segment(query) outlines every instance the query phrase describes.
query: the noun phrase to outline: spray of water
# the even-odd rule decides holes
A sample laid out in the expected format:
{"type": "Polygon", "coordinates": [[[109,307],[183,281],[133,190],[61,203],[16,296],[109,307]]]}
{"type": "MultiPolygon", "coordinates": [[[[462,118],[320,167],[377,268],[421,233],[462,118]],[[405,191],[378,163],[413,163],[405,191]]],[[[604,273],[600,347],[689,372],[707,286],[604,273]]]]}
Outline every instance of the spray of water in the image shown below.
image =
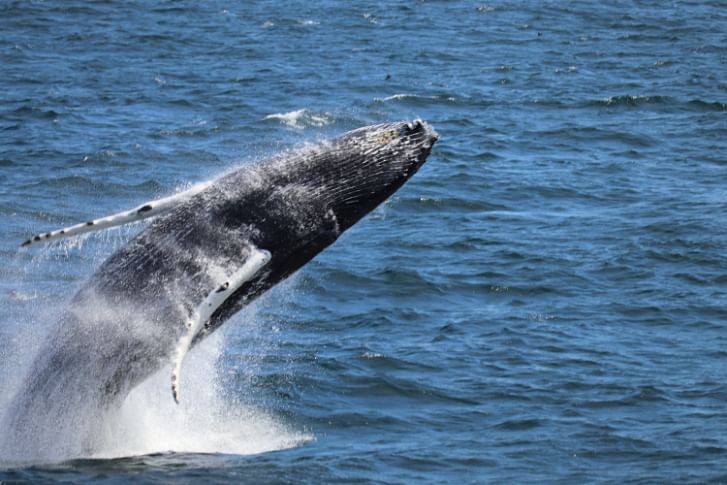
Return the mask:
{"type": "MultiPolygon", "coordinates": [[[[164,367],[130,392],[120,404],[100,412],[95,404],[84,402],[85,393],[69,388],[67,393],[54,393],[54,400],[43,400],[23,419],[36,424],[27,431],[35,435],[28,440],[33,446],[20,448],[9,433],[0,433],[0,467],[88,457],[99,458],[114,458],[164,452],[252,454],[292,447],[311,439],[310,435],[295,430],[264,408],[242,403],[238,396],[228,396],[221,385],[227,334],[223,331],[213,335],[191,350],[185,361],[185,395],[180,405],[174,402],[169,393],[170,366],[164,367]]],[[[43,350],[43,335],[54,325],[66,302],[54,295],[50,278],[41,286],[33,272],[49,263],[62,263],[69,255],[69,248],[60,244],[45,253],[30,265],[30,271],[19,272],[18,291],[1,295],[6,301],[0,359],[0,423],[10,423],[18,420],[14,414],[29,412],[12,406],[12,402],[23,402],[22,397],[32,376],[32,363],[43,350]]],[[[237,322],[255,327],[255,311],[240,314],[237,322]]],[[[84,271],[89,272],[103,249],[93,250],[94,244],[85,244],[93,249],[84,271]]],[[[95,369],[89,369],[89,374],[79,381],[93,387],[95,369]]],[[[104,308],[94,308],[87,310],[103,314],[104,308]]],[[[117,234],[116,238],[128,239],[128,234],[117,234]]],[[[113,314],[125,314],[115,307],[113,314]]],[[[136,310],[128,308],[128,315],[136,310]]]]}
{"type": "Polygon", "coordinates": [[[288,426],[263,409],[244,405],[234,398],[226,398],[225,392],[219,386],[217,361],[223,350],[225,337],[221,334],[214,335],[191,352],[186,363],[186,387],[188,391],[178,406],[169,396],[168,369],[162,370],[133,390],[119,409],[109,415],[101,425],[98,440],[92,452],[92,457],[109,458],[140,455],[168,451],[206,453],[253,454],[292,447],[311,439],[310,435],[291,430],[288,426]]]}

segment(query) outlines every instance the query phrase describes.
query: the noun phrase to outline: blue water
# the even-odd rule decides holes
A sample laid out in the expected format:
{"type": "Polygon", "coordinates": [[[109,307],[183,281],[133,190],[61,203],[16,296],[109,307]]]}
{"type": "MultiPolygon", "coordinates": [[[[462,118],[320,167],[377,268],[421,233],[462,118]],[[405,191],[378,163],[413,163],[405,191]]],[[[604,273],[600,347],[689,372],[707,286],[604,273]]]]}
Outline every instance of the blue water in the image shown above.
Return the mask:
{"type": "MultiPolygon", "coordinates": [[[[727,481],[727,10],[724,1],[531,2],[527,1],[194,2],[88,1],[0,2],[0,364],[0,405],[6,406],[46,328],[94,269],[141,227],[109,231],[79,241],[23,251],[17,246],[30,235],[111,213],[170,193],[262,156],[371,123],[422,117],[441,134],[427,165],[393,197],[292,278],[226,324],[225,334],[196,352],[197,386],[213,380],[219,413],[195,428],[190,443],[164,437],[170,427],[162,417],[143,421],[149,436],[132,429],[105,452],[64,462],[0,468],[0,482],[126,483],[129,479],[152,482],[345,483],[719,483],[727,481]],[[237,429],[231,444],[223,436],[227,427],[237,429]]],[[[205,410],[174,410],[189,422],[205,410]]],[[[166,373],[161,400],[169,401],[166,373]]]]}

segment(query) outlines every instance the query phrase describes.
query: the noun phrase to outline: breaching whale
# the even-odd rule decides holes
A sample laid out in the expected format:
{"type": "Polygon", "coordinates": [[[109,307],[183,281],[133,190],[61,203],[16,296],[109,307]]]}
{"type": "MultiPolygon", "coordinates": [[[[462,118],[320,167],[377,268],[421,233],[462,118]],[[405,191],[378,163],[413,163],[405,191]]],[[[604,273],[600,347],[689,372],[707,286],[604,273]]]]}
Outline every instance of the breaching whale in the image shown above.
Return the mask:
{"type": "Polygon", "coordinates": [[[188,349],[221,326],[229,317],[265,291],[295,272],[338,238],[345,231],[401,187],[424,163],[439,136],[427,123],[419,120],[375,125],[354,130],[332,140],[282,153],[243,167],[177,195],[143,204],[134,209],[32,237],[22,244],[27,246],[153,217],[147,227],[107,259],[70,301],[31,367],[25,388],[16,396],[3,424],[3,432],[11,434],[18,458],[31,454],[42,444],[52,443],[72,429],[78,441],[49,447],[55,453],[42,459],[54,459],[81,455],[92,446],[95,420],[90,419],[119,404],[133,387],[166,365],[172,364],[171,388],[174,400],[182,398],[182,362],[188,349]]]}

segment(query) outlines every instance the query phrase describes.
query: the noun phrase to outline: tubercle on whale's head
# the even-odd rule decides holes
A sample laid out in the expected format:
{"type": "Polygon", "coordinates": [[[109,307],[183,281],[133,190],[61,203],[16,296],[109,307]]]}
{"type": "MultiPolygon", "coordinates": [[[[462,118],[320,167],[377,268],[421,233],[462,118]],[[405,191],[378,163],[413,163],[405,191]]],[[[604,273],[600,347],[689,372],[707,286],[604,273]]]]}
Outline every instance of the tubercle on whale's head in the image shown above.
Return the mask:
{"type": "Polygon", "coordinates": [[[427,123],[420,119],[415,120],[381,124],[368,126],[348,132],[337,140],[343,147],[364,149],[366,154],[372,154],[379,148],[381,154],[387,154],[393,156],[401,156],[406,149],[419,153],[420,151],[428,153],[432,146],[439,138],[438,133],[427,123]]]}

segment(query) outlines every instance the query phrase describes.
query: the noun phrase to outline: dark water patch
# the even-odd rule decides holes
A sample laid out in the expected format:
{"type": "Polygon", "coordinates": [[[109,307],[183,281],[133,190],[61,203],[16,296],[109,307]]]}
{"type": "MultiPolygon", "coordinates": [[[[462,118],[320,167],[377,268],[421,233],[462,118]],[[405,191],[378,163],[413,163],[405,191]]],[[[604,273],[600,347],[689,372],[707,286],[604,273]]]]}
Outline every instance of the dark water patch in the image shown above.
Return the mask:
{"type": "Polygon", "coordinates": [[[86,168],[95,166],[97,167],[110,168],[114,167],[123,168],[125,165],[124,160],[128,160],[131,156],[128,152],[109,149],[105,149],[89,154],[83,155],[75,160],[74,166],[86,168]]]}
{"type": "Polygon", "coordinates": [[[471,405],[477,405],[478,401],[468,399],[455,390],[446,390],[436,387],[424,382],[418,382],[390,377],[382,377],[373,381],[367,378],[356,378],[350,379],[350,390],[348,396],[367,396],[373,398],[379,398],[413,400],[422,399],[429,403],[440,402],[452,402],[471,405]]]}
{"type": "Polygon", "coordinates": [[[426,371],[435,372],[439,370],[438,368],[430,365],[425,362],[414,362],[401,358],[397,358],[393,356],[389,356],[370,350],[360,353],[360,359],[364,360],[366,365],[376,369],[396,371],[426,371]]]}
{"type": "MultiPolygon", "coordinates": [[[[679,40],[679,37],[675,36],[666,36],[661,32],[653,34],[638,33],[619,36],[616,40],[620,41],[647,42],[653,42],[658,43],[666,41],[667,42],[675,42],[679,40]]],[[[641,31],[645,27],[650,27],[647,25],[636,25],[631,27],[641,31]]]]}
{"type": "Polygon", "coordinates": [[[635,107],[665,106],[675,104],[676,100],[667,96],[647,96],[625,95],[621,95],[619,96],[613,96],[600,100],[592,102],[586,105],[613,107],[624,107],[628,108],[635,107]]]}
{"type": "Polygon", "coordinates": [[[42,109],[30,106],[22,106],[10,112],[5,113],[4,117],[13,120],[23,120],[31,118],[46,120],[56,120],[61,114],[51,109],[42,109]]]}
{"type": "Polygon", "coordinates": [[[207,138],[212,134],[220,130],[215,127],[208,127],[210,128],[194,129],[189,128],[167,129],[162,129],[153,135],[153,138],[160,139],[171,137],[192,138],[207,138]]]}
{"type": "Polygon", "coordinates": [[[653,137],[643,134],[635,134],[630,131],[618,131],[596,127],[574,127],[564,126],[555,130],[547,130],[535,132],[527,132],[526,134],[535,139],[545,139],[558,140],[556,139],[570,140],[570,142],[583,142],[587,141],[592,143],[596,142],[611,143],[617,145],[624,145],[642,148],[647,148],[652,146],[656,143],[653,137]]]}
{"type": "Polygon", "coordinates": [[[321,417],[321,421],[325,422],[327,426],[331,426],[337,428],[339,427],[343,429],[350,428],[386,427],[391,426],[395,428],[404,428],[410,423],[389,415],[359,413],[343,412],[336,412],[328,416],[321,417]]]}
{"type": "Polygon", "coordinates": [[[717,101],[709,101],[698,99],[685,100],[676,98],[669,96],[651,95],[619,95],[585,103],[578,106],[584,108],[593,107],[622,108],[627,110],[634,108],[645,110],[655,110],[667,112],[685,111],[704,112],[721,112],[727,109],[727,104],[717,101]]]}
{"type": "Polygon", "coordinates": [[[470,212],[484,212],[504,210],[508,208],[499,204],[492,204],[485,200],[480,200],[468,198],[436,197],[438,198],[422,197],[417,198],[396,198],[390,204],[398,209],[427,210],[435,210],[447,212],[454,211],[467,213],[470,212]]]}
{"type": "MultiPolygon", "coordinates": [[[[71,190],[85,190],[91,193],[96,194],[103,191],[107,194],[119,194],[131,192],[135,193],[142,192],[154,194],[159,193],[162,186],[157,180],[148,180],[135,183],[127,184],[124,179],[120,179],[116,182],[88,177],[78,176],[67,176],[58,178],[49,178],[45,181],[21,186],[17,188],[24,190],[37,191],[42,188],[44,192],[49,189],[66,191],[71,190]]],[[[133,205],[133,201],[128,203],[133,205]]]]}
{"type": "Polygon", "coordinates": [[[29,190],[46,189],[50,188],[55,189],[87,190],[95,193],[100,191],[103,185],[102,183],[84,176],[65,176],[67,177],[54,178],[50,178],[41,182],[26,185],[19,188],[29,190]]]}
{"type": "Polygon", "coordinates": [[[706,101],[698,99],[695,99],[688,102],[689,106],[694,108],[700,110],[708,112],[712,111],[719,112],[727,111],[727,103],[723,102],[711,101],[706,101]]]}
{"type": "Polygon", "coordinates": [[[524,418],[520,419],[508,420],[502,422],[495,425],[495,428],[500,430],[507,431],[527,431],[535,429],[543,425],[541,420],[533,418],[524,418]]]}

